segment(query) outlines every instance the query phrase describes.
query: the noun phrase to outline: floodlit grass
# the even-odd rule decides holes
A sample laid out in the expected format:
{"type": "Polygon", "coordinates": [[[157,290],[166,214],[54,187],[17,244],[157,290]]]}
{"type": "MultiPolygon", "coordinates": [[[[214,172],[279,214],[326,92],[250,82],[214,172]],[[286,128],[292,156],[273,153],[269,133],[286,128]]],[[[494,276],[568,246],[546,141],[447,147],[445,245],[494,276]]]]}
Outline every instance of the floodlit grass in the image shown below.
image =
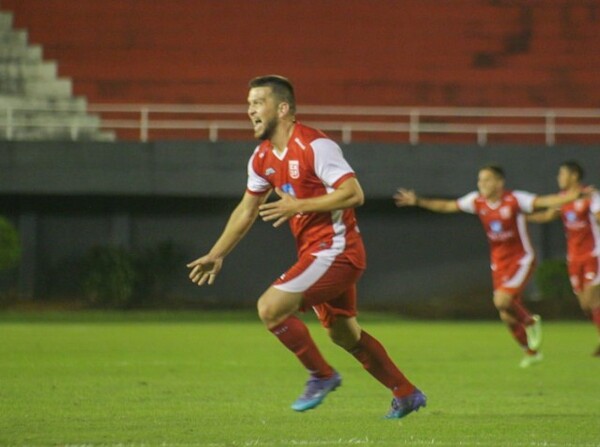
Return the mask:
{"type": "Polygon", "coordinates": [[[419,322],[372,314],[361,317],[364,328],[381,340],[406,374],[429,396],[428,407],[399,421],[382,420],[390,401],[389,392],[372,379],[351,356],[331,344],[311,317],[309,326],[322,351],[343,376],[343,386],[329,396],[319,408],[299,415],[288,407],[301,392],[306,376],[294,357],[250,314],[105,314],[0,315],[0,445],[173,446],[344,446],[600,446],[600,359],[590,357],[597,337],[591,324],[583,322],[545,323],[545,363],[525,371],[517,368],[520,352],[500,322],[419,322]]]}

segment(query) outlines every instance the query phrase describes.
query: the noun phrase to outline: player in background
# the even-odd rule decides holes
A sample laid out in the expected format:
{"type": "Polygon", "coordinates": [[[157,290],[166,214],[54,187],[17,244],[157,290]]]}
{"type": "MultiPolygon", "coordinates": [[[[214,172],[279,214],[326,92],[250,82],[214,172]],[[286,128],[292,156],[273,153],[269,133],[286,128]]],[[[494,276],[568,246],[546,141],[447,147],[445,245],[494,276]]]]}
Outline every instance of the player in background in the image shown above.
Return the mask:
{"type": "Polygon", "coordinates": [[[395,365],[379,342],[360,327],[357,321],[357,297],[356,284],[366,267],[365,251],[353,209],[364,202],[363,192],[354,172],[345,159],[339,146],[320,131],[301,124],[295,118],[296,103],[292,84],[285,78],[273,75],[255,78],[249,83],[248,114],[254,129],[254,136],[261,141],[249,160],[246,192],[230,217],[221,235],[207,254],[188,264],[190,280],[199,285],[212,284],[222,267],[224,259],[245,235],[258,217],[278,227],[287,221],[296,240],[298,260],[269,287],[258,300],[258,315],[269,331],[298,358],[310,375],[303,393],[292,405],[293,410],[304,411],[318,406],[328,393],[341,385],[341,375],[324,359],[304,324],[295,313],[312,307],[333,341],[354,356],[372,376],[392,392],[392,405],[386,417],[392,419],[400,418],[426,405],[426,396],[411,383],[395,365]],[[267,203],[267,198],[274,189],[278,200],[267,203]]]}
{"type": "MultiPolygon", "coordinates": [[[[600,195],[596,190],[588,195],[563,205],[559,208],[551,208],[528,216],[528,221],[539,223],[544,223],[561,218],[563,223],[567,244],[567,263],[569,276],[572,288],[584,313],[589,316],[596,327],[600,337],[600,199],[600,195]]],[[[557,178],[558,185],[563,194],[579,193],[584,187],[582,183],[584,176],[584,170],[578,162],[571,160],[562,163],[559,167],[557,178]]],[[[600,341],[593,355],[600,357],[600,341]]]]}
{"type": "Polygon", "coordinates": [[[436,199],[419,197],[413,190],[399,189],[393,197],[397,206],[418,206],[435,212],[446,213],[464,212],[478,215],[484,228],[490,247],[492,277],[493,281],[493,301],[501,319],[507,326],[525,353],[519,365],[525,368],[540,362],[543,358],[540,348],[542,342],[541,319],[539,315],[532,315],[522,302],[522,294],[534,270],[535,264],[535,254],[528,235],[525,213],[530,213],[537,209],[558,206],[578,198],[579,192],[572,192],[561,195],[538,196],[529,192],[505,190],[505,175],[503,169],[495,165],[489,165],[480,169],[478,174],[477,191],[471,192],[456,200],[436,199]]]}

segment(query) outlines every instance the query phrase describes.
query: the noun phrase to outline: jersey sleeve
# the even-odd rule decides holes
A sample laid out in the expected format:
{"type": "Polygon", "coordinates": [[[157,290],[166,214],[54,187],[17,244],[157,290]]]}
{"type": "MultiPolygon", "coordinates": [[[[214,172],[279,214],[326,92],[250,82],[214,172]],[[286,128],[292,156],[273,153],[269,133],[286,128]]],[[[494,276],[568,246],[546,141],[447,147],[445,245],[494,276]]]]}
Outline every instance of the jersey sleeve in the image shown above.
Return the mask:
{"type": "Polygon", "coordinates": [[[478,192],[473,191],[457,199],[456,203],[457,203],[459,209],[464,212],[472,214],[476,214],[475,204],[475,200],[478,196],[478,192]]]}
{"type": "Polygon", "coordinates": [[[513,191],[513,195],[517,200],[519,207],[522,211],[526,213],[530,213],[534,211],[534,207],[533,206],[535,199],[537,195],[529,192],[521,191],[513,191]]]}
{"type": "Polygon", "coordinates": [[[596,214],[600,212],[600,193],[596,192],[595,192],[591,194],[590,207],[590,211],[594,214],[596,214]]]}
{"type": "Polygon", "coordinates": [[[256,172],[257,165],[257,161],[256,156],[258,152],[258,147],[254,152],[249,161],[247,170],[248,172],[247,186],[247,190],[249,193],[259,195],[265,192],[271,188],[270,183],[262,177],[256,172]]]}
{"type": "Polygon", "coordinates": [[[314,167],[316,175],[326,186],[334,187],[341,180],[355,175],[353,170],[343,156],[341,148],[332,140],[324,138],[314,140],[311,144],[314,156],[314,167]]]}

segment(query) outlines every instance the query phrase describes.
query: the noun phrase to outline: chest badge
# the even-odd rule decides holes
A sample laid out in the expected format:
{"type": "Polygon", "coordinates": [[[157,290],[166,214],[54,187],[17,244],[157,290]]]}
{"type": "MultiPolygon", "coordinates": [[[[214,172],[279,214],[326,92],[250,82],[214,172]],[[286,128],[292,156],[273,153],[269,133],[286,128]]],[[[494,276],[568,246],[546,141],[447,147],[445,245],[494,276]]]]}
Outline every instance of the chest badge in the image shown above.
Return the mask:
{"type": "Polygon", "coordinates": [[[500,211],[500,217],[503,219],[510,219],[512,214],[511,208],[508,206],[502,206],[499,211],[500,211]]]}
{"type": "Polygon", "coordinates": [[[289,168],[289,174],[292,179],[298,179],[300,176],[299,161],[297,160],[289,160],[288,164],[289,168]]]}

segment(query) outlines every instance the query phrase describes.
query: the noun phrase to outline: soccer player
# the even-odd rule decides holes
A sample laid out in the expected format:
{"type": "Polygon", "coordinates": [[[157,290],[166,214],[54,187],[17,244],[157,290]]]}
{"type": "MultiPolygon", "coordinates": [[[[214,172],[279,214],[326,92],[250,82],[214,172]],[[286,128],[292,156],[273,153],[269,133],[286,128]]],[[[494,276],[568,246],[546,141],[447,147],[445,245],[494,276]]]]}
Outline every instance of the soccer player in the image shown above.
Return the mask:
{"type": "MultiPolygon", "coordinates": [[[[583,312],[590,317],[600,334],[600,198],[600,194],[596,190],[586,197],[582,197],[559,208],[552,208],[528,216],[529,221],[539,223],[549,222],[561,217],[565,232],[567,243],[567,261],[569,277],[573,291],[577,297],[583,312]]],[[[557,179],[559,188],[564,194],[580,192],[583,188],[584,170],[578,162],[571,160],[560,164],[557,179]]],[[[600,341],[593,355],[600,357],[600,341]]]]}
{"type": "Polygon", "coordinates": [[[558,206],[571,201],[578,197],[579,191],[560,195],[538,196],[529,192],[504,190],[505,175],[501,166],[489,165],[480,169],[478,175],[478,191],[473,191],[456,200],[435,199],[419,197],[413,190],[399,189],[393,197],[397,206],[418,206],[435,212],[446,213],[464,212],[478,215],[486,233],[491,251],[491,266],[494,292],[493,301],[501,319],[506,324],[525,354],[519,365],[524,368],[540,362],[543,358],[540,348],[542,343],[541,320],[540,315],[532,315],[522,303],[522,294],[533,272],[535,264],[535,254],[529,239],[524,213],[530,213],[539,208],[558,206]]]}
{"type": "Polygon", "coordinates": [[[364,202],[363,192],[354,172],[345,159],[339,146],[320,131],[299,123],[295,118],[296,106],[292,84],[284,77],[269,75],[255,78],[249,82],[248,114],[254,129],[254,136],[261,141],[249,160],[247,188],[240,202],[231,215],[221,235],[207,254],[188,264],[190,280],[199,285],[212,284],[222,267],[224,259],[244,236],[259,216],[277,228],[287,221],[296,240],[298,260],[269,287],[258,300],[258,315],[269,331],[298,358],[310,375],[303,393],[292,405],[292,410],[301,411],[312,409],[321,403],[328,393],[340,386],[342,377],[324,358],[311,337],[305,324],[296,316],[297,312],[312,307],[333,341],[354,356],[372,376],[389,389],[393,395],[391,407],[386,417],[392,419],[401,418],[426,405],[426,396],[409,381],[395,365],[379,342],[360,327],[357,321],[357,297],[356,284],[366,266],[365,251],[353,209],[364,202]],[[267,204],[267,198],[274,189],[278,199],[267,204]]]}

